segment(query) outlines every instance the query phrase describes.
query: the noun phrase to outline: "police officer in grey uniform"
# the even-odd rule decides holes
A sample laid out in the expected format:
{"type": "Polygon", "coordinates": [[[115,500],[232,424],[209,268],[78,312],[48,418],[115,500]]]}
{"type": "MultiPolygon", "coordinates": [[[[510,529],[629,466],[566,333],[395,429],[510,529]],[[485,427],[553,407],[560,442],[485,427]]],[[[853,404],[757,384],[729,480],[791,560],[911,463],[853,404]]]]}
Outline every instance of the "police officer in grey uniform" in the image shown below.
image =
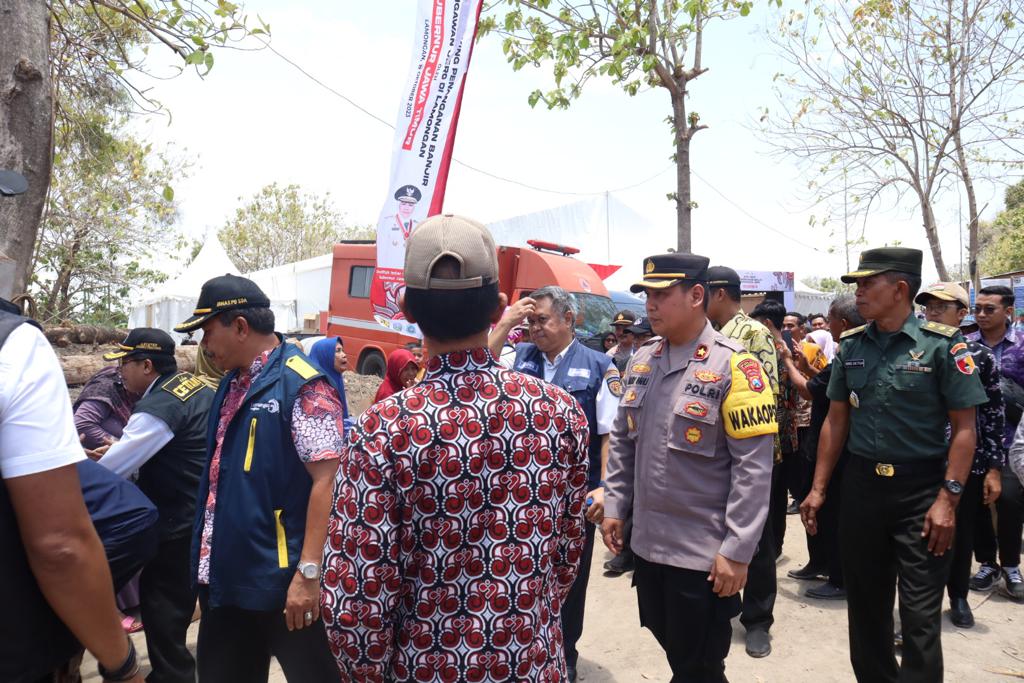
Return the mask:
{"type": "Polygon", "coordinates": [[[739,595],[768,514],[774,435],[777,431],[774,396],[759,362],[738,343],[723,336],[712,327],[705,314],[707,257],[687,254],[665,254],[644,260],[644,279],[631,289],[647,291],[647,312],[657,339],[638,349],[625,372],[623,397],[613,426],[606,480],[604,542],[614,554],[623,551],[623,521],[632,510],[633,527],[630,545],[636,557],[635,579],[641,624],[651,630],[667,654],[675,682],[722,682],[731,637],[730,619],[740,613],[739,595]]]}

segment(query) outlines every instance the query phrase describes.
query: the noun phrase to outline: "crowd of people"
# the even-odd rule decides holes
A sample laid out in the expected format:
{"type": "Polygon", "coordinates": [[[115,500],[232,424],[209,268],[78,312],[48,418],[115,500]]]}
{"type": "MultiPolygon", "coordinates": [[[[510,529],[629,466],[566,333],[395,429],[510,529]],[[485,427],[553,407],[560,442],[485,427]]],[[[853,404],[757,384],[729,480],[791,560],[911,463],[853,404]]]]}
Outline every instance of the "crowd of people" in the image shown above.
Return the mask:
{"type": "Polygon", "coordinates": [[[945,281],[921,288],[921,251],[898,248],[865,250],[857,270],[842,277],[856,292],[837,296],[826,313],[805,316],[770,298],[748,307],[737,271],[694,254],[656,254],[639,263],[633,291],[646,296],[646,315],[621,310],[594,339],[577,339],[578,301],[561,287],[545,286],[510,304],[499,285],[495,244],[484,226],[447,214],[422,222],[407,240],[403,313],[424,338],[392,352],[372,406],[350,415],[343,378],[349,363],[339,337],[292,343],[276,333],[268,296],[247,278],[227,275],[205,282],[193,313],[175,331],[203,332],[194,373],[179,369],[174,338],[152,327],[132,329],[72,405],[56,357],[36,324],[0,300],[0,587],[7,610],[22,617],[0,630],[0,681],[74,681],[83,649],[94,654],[104,681],[143,680],[131,632],[144,631],[152,683],[266,681],[274,657],[290,681],[576,681],[592,558],[598,538],[614,556],[603,568],[612,575],[633,572],[640,623],[656,637],[678,682],[723,682],[735,616],[744,628],[747,655],[769,657],[787,514],[800,513],[809,562],[788,576],[817,583],[805,594],[812,600],[847,600],[850,660],[858,681],[941,681],[943,672],[940,634],[944,593],[957,628],[974,627],[967,591],[997,590],[1024,602],[1020,563],[1024,493],[1024,333],[1013,327],[1014,295],[1005,287],[982,287],[973,303],[962,286],[945,281]],[[196,653],[186,646],[187,629],[199,617],[196,653]]]}

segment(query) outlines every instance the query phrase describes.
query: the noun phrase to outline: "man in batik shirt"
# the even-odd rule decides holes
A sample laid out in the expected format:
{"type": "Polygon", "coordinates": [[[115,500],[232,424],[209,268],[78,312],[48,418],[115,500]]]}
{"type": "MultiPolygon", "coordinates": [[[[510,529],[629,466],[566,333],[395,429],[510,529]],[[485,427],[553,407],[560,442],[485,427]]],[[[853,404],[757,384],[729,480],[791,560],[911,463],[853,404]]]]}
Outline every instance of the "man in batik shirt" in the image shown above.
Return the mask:
{"type": "Polygon", "coordinates": [[[343,681],[565,681],[566,673],[560,611],[576,575],[584,540],[584,499],[588,476],[588,424],[582,409],[568,393],[550,383],[502,368],[488,349],[488,328],[499,321],[507,299],[497,288],[498,266],[494,241],[481,224],[456,216],[435,216],[416,227],[408,241],[404,275],[407,288],[403,306],[408,320],[419,324],[432,355],[423,382],[373,405],[360,419],[340,462],[326,544],[322,599],[329,640],[343,681]]]}
{"type": "MultiPolygon", "coordinates": [[[[987,513],[987,506],[999,499],[1001,492],[1001,473],[1006,463],[1006,451],[1003,445],[1004,418],[1003,399],[998,371],[992,351],[977,341],[966,340],[959,343],[969,351],[987,396],[987,402],[976,409],[976,447],[971,469],[956,512],[957,516],[953,558],[947,589],[951,607],[950,618],[953,624],[961,628],[972,628],[975,622],[967,600],[977,517],[979,513],[987,513]]],[[[957,283],[939,281],[916,296],[915,303],[925,306],[927,320],[957,328],[968,312],[969,298],[967,291],[957,283]]]]}

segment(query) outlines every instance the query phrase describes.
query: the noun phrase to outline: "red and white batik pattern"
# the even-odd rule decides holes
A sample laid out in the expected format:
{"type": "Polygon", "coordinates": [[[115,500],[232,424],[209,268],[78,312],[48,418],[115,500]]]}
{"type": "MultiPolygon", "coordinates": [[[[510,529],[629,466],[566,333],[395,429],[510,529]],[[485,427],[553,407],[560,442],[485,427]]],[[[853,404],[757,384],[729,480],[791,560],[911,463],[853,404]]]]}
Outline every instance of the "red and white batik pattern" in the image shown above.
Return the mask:
{"type": "Polygon", "coordinates": [[[588,421],[575,400],[554,385],[499,367],[488,350],[480,349],[432,358],[424,382],[374,405],[362,416],[340,461],[325,553],[322,601],[331,647],[345,681],[565,681],[560,609],[575,577],[584,540],[584,500],[587,478],[588,421]]]}

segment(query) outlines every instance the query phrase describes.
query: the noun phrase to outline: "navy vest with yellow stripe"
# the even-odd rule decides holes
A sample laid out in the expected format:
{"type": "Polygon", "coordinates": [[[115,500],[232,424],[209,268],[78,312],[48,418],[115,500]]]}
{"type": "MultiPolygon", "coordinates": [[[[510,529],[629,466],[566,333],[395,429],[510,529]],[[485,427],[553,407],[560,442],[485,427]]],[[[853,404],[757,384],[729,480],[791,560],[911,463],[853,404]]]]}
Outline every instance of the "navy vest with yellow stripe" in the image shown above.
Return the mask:
{"type": "MultiPolygon", "coordinates": [[[[312,480],[295,449],[291,429],[292,408],[303,385],[322,376],[298,347],[283,342],[273,351],[226,429],[221,452],[211,548],[208,596],[210,607],[231,606],[257,611],[283,610],[288,587],[293,578],[305,535],[306,515],[312,480]]],[[[192,575],[196,580],[206,500],[209,488],[209,461],[200,480],[199,503],[193,532],[192,575]]],[[[237,369],[225,376],[213,401],[207,437],[209,453],[214,454],[221,408],[233,379],[238,375],[237,369]]]]}

